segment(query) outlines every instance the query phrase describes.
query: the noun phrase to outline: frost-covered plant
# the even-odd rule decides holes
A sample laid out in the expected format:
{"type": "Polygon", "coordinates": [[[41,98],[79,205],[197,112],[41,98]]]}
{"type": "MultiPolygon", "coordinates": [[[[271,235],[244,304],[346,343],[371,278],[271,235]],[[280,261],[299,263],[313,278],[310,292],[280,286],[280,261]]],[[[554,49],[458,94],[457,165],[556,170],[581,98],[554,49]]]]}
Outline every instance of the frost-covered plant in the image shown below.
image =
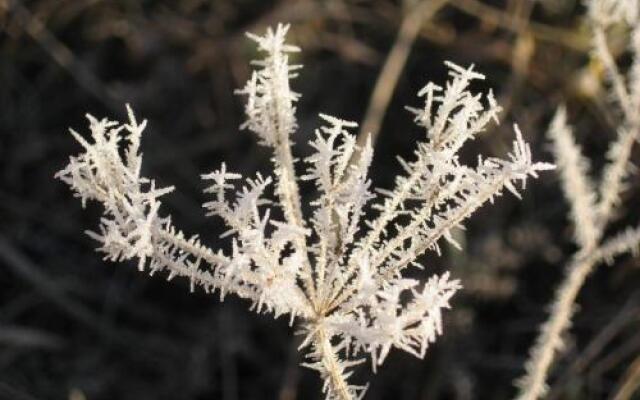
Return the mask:
{"type": "Polygon", "coordinates": [[[605,68],[608,87],[608,96],[612,102],[612,114],[618,116],[617,137],[610,145],[605,166],[599,184],[595,185],[589,175],[590,161],[584,157],[568,123],[565,109],[561,106],[550,125],[549,132],[565,195],[570,204],[572,221],[575,227],[575,239],[578,249],[567,266],[565,279],[558,288],[547,321],[543,324],[526,366],[525,375],[517,381],[520,388],[519,400],[534,400],[544,396],[547,390],[547,377],[557,352],[563,348],[562,336],[570,326],[577,296],[587,277],[595,267],[603,262],[612,262],[614,257],[630,252],[637,252],[640,246],[640,227],[630,227],[609,238],[605,238],[605,231],[613,220],[620,215],[621,195],[627,185],[628,176],[635,168],[630,161],[633,145],[639,140],[640,128],[640,2],[636,0],[591,0],[587,2],[589,20],[593,33],[593,55],[605,68]],[[606,32],[613,24],[627,24],[630,31],[628,49],[633,61],[626,74],[621,73],[608,46],[606,32]]]}
{"type": "Polygon", "coordinates": [[[289,88],[298,66],[289,65],[288,54],[299,50],[285,43],[287,27],[281,25],[262,36],[249,35],[266,57],[253,63],[257,68],[240,94],[247,96],[245,127],[257,134],[261,143],[273,151],[274,178],[259,175],[244,180],[232,195],[242,177],[224,166],[202,177],[211,184],[205,191],[213,196],[203,207],[226,223],[233,247],[229,254],[209,249],[195,236],[187,237],[160,213],[160,197],[174,188],[156,188],[153,180],[141,176],[140,138],[146,122],[138,122],[128,107],[129,121],[123,124],[89,116],[91,142],[71,131],[85,150],[56,175],[70,186],[83,203],[94,199],[106,207],[98,231],[88,234],[100,243],[99,251],[112,261],[137,259],[139,269],[152,273],[167,271],[169,279],[179,275],[208,292],[219,291],[221,298],[230,293],[249,300],[254,311],[284,315],[299,324],[307,359],[305,365],[321,373],[327,400],[362,398],[366,387],[348,383],[351,368],[369,356],[374,369],[384,361],[392,347],[422,357],[442,330],[442,312],[461,285],[446,273],[428,278],[425,284],[402,276],[405,269],[416,264],[417,257],[431,249],[439,253],[439,242],[442,238],[457,246],[451,232],[481,206],[507,189],[517,196],[516,185],[551,165],[532,162],[530,151],[517,127],[512,152],[504,159],[479,157],[475,168],[461,164],[456,153],[465,143],[483,131],[500,110],[491,93],[484,95],[469,92],[470,82],[485,78],[473,70],[448,63],[449,79],[444,88],[429,82],[418,94],[424,99],[424,107],[412,110],[417,124],[424,128],[427,137],[417,147],[413,161],[401,161],[405,173],[398,177],[392,190],[372,191],[367,172],[374,154],[369,141],[360,149],[350,131],[357,124],[321,114],[323,125],[315,131],[314,154],[305,159],[306,172],[299,178],[315,182],[319,195],[311,204],[314,213],[306,220],[303,216],[290,140],[297,127],[294,106],[299,96],[289,88]],[[366,205],[373,201],[375,219],[362,221],[366,205]],[[272,185],[278,200],[270,200],[266,194],[272,185]]]}

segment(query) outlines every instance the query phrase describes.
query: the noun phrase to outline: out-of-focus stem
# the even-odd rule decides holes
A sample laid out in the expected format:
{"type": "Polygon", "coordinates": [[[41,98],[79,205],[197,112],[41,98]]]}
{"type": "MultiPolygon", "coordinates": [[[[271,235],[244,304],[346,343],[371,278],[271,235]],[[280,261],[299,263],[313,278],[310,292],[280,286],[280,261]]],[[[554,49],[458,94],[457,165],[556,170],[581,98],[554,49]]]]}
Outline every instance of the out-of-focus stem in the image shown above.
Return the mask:
{"type": "Polygon", "coordinates": [[[406,11],[395,40],[378,77],[358,136],[358,145],[363,146],[367,139],[367,135],[371,134],[371,142],[375,143],[390,101],[402,71],[408,58],[409,53],[424,22],[430,18],[450,1],[448,0],[423,0],[406,11]]]}
{"type": "Polygon", "coordinates": [[[543,326],[532,352],[532,356],[527,365],[528,372],[522,382],[522,388],[517,398],[519,400],[535,400],[542,397],[546,391],[546,379],[555,354],[562,346],[562,334],[569,328],[576,298],[586,278],[593,269],[597,259],[592,254],[585,256],[577,255],[568,267],[566,277],[561,285],[557,290],[550,317],[543,326]]]}

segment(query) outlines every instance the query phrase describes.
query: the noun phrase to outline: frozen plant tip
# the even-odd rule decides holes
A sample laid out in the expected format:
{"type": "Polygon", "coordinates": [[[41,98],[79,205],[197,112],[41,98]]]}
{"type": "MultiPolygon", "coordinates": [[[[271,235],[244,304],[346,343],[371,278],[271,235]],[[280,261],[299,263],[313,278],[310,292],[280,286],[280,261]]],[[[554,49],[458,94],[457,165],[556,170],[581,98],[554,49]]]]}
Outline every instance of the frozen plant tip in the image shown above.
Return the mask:
{"type": "Polygon", "coordinates": [[[173,188],[156,189],[154,181],[139,175],[142,158],[138,148],[145,122],[138,123],[128,106],[129,122],[122,124],[90,117],[91,143],[72,131],[85,150],[57,174],[81,199],[101,202],[105,209],[98,232],[89,234],[101,244],[98,250],[111,260],[137,259],[139,268],[189,278],[191,286],[248,299],[255,311],[287,316],[299,326],[304,339],[301,349],[306,353],[305,365],[320,372],[327,399],[362,399],[367,386],[348,383],[352,367],[369,357],[374,368],[381,365],[393,347],[423,358],[430,344],[442,333],[442,310],[449,307],[450,299],[461,286],[446,273],[420,281],[403,277],[404,269],[414,265],[417,257],[429,250],[438,251],[442,238],[457,246],[451,232],[484,203],[492,200],[506,189],[517,195],[529,176],[553,166],[532,161],[528,146],[517,128],[512,151],[505,159],[480,157],[476,167],[463,165],[456,154],[463,144],[483,131],[500,110],[491,93],[487,95],[470,93],[469,84],[484,77],[473,69],[447,63],[450,78],[443,88],[429,82],[419,94],[424,100],[423,107],[411,109],[426,134],[411,161],[401,161],[404,171],[391,190],[373,191],[367,173],[374,153],[369,140],[360,149],[351,131],[358,124],[321,114],[322,124],[310,144],[315,152],[304,160],[306,171],[299,178],[314,182],[318,193],[309,218],[303,218],[290,137],[296,131],[295,104],[299,97],[290,87],[290,81],[299,67],[288,64],[288,54],[299,49],[284,42],[288,27],[281,25],[262,36],[249,35],[266,57],[253,63],[256,69],[244,88],[237,92],[247,97],[245,127],[257,134],[261,143],[273,151],[274,176],[246,178],[227,170],[226,165],[205,176],[212,199],[203,205],[209,215],[220,217],[229,228],[225,235],[232,239],[232,249],[228,254],[205,247],[196,236],[188,237],[174,227],[170,218],[162,215],[160,197],[173,188]],[[374,219],[362,221],[368,203],[372,203],[374,219]],[[272,190],[277,200],[268,198],[272,190]]]}

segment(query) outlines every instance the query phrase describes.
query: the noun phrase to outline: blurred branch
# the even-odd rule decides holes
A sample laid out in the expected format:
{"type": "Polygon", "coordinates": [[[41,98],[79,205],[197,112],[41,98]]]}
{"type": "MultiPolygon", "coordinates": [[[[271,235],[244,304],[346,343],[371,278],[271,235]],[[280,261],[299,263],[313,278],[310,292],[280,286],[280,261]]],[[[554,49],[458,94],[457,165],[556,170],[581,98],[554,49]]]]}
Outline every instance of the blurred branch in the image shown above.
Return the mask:
{"type": "Polygon", "coordinates": [[[67,295],[54,284],[54,280],[42,273],[41,268],[32,263],[28,258],[17,249],[4,237],[0,235],[0,258],[13,273],[37,289],[38,293],[49,299],[62,310],[71,317],[76,320],[91,328],[99,335],[111,339],[117,339],[120,335],[97,316],[88,309],[69,298],[67,295]]]}
{"type": "MultiPolygon", "coordinates": [[[[521,26],[521,22],[504,11],[488,5],[478,0],[451,0],[452,6],[467,14],[475,17],[481,21],[497,25],[505,29],[517,32],[521,26]]],[[[556,28],[548,25],[531,21],[528,24],[532,34],[538,40],[559,44],[565,47],[581,52],[587,52],[591,49],[590,44],[589,37],[581,35],[573,31],[569,30],[556,28]]]]}
{"type": "Polygon", "coordinates": [[[268,26],[280,21],[285,21],[292,23],[313,19],[314,21],[326,17],[326,11],[320,2],[305,0],[297,1],[281,0],[268,12],[261,15],[255,20],[235,31],[221,37],[213,38],[203,38],[194,43],[195,53],[188,62],[189,67],[195,71],[207,68],[217,60],[222,58],[220,56],[228,51],[235,51],[244,48],[245,32],[260,32],[268,26]]]}
{"type": "Polygon", "coordinates": [[[527,0],[517,0],[514,4],[513,11],[509,16],[514,28],[514,42],[511,52],[511,74],[505,91],[499,98],[499,103],[502,104],[503,110],[500,118],[503,119],[509,114],[516,101],[527,78],[529,69],[535,50],[535,40],[530,32],[530,21],[533,4],[527,0]]]}
{"type": "Polygon", "coordinates": [[[0,328],[0,344],[4,346],[25,347],[31,349],[59,349],[65,342],[59,337],[46,332],[27,327],[17,326],[11,326],[4,324],[0,328]]]}
{"type": "Polygon", "coordinates": [[[616,348],[608,352],[599,362],[592,364],[589,374],[592,376],[601,376],[616,366],[622,364],[627,359],[632,356],[640,353],[640,335],[630,335],[632,336],[623,342],[616,348]]]}
{"type": "Polygon", "coordinates": [[[60,67],[67,71],[70,77],[76,81],[78,85],[98,100],[106,105],[113,110],[120,110],[121,106],[114,99],[115,97],[92,72],[81,63],[77,59],[69,48],[55,37],[46,27],[39,18],[34,15],[18,0],[9,0],[9,12],[13,14],[18,26],[22,28],[60,67]]]}
{"type": "Polygon", "coordinates": [[[640,356],[638,356],[632,364],[628,368],[619,385],[619,387],[615,394],[612,398],[614,400],[627,400],[631,399],[634,394],[640,386],[640,356]]]}
{"type": "Polygon", "coordinates": [[[630,324],[640,320],[638,302],[638,296],[633,296],[621,309],[598,333],[565,371],[551,388],[548,398],[551,400],[561,398],[563,393],[564,388],[578,376],[584,372],[604,350],[606,346],[610,344],[620,332],[630,324]]]}
{"type": "Polygon", "coordinates": [[[337,34],[329,32],[319,32],[317,36],[318,40],[317,46],[326,48],[332,50],[346,60],[359,63],[366,65],[372,65],[377,64],[380,58],[380,54],[374,49],[358,39],[342,34],[337,34]]]}
{"type": "Polygon", "coordinates": [[[377,79],[358,137],[358,145],[363,146],[369,134],[373,145],[376,141],[388,106],[402,71],[406,63],[409,53],[424,22],[432,17],[450,1],[448,0],[421,0],[419,3],[407,9],[394,43],[387,57],[384,65],[377,79]]]}

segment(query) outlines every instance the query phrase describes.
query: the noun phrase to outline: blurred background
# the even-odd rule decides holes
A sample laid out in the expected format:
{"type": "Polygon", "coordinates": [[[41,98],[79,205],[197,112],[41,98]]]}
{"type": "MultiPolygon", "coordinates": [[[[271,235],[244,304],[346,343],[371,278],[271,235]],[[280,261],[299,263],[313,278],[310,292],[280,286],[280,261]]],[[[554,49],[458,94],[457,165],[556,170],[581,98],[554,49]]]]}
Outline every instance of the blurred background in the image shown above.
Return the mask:
{"type": "MultiPolygon", "coordinates": [[[[607,146],[615,134],[615,115],[608,114],[602,87],[602,68],[592,60],[583,4],[572,0],[433,0],[411,1],[371,0],[0,0],[0,399],[51,399],[88,400],[111,399],[320,399],[320,381],[314,372],[299,367],[298,339],[286,321],[250,312],[244,301],[189,292],[187,282],[140,275],[134,266],[102,262],[85,230],[96,228],[101,209],[91,203],[86,210],[53,175],[80,149],[66,128],[87,132],[85,114],[124,120],[126,101],[149,123],[143,142],[145,176],[154,177],[161,186],[176,185],[176,191],[164,199],[164,209],[186,233],[199,233],[213,248],[226,248],[219,220],[204,217],[201,174],[217,168],[222,161],[239,173],[269,172],[269,152],[248,132],[238,130],[243,120],[242,99],[232,93],[250,76],[249,60],[258,56],[244,32],[262,33],[277,22],[291,23],[290,40],[304,49],[294,61],[305,65],[292,87],[303,95],[298,108],[299,125],[294,152],[301,158],[310,152],[306,145],[318,123],[319,111],[359,122],[376,135],[376,152],[371,174],[375,186],[389,188],[401,168],[394,156],[411,157],[413,147],[424,136],[403,106],[420,106],[416,92],[429,80],[442,84],[446,78],[445,59],[463,65],[475,64],[488,78],[474,90],[493,90],[503,107],[502,122],[464,148],[465,160],[474,162],[477,153],[503,156],[513,139],[512,122],[518,122],[538,161],[552,161],[545,133],[556,106],[565,102],[578,139],[598,176],[607,146]]],[[[446,249],[442,258],[427,253],[421,278],[447,268],[466,288],[456,296],[445,320],[445,333],[422,361],[396,350],[373,377],[369,365],[359,367],[355,381],[372,382],[366,399],[508,399],[516,393],[512,380],[521,375],[528,351],[563,273],[564,265],[575,249],[566,205],[555,173],[547,173],[529,184],[521,202],[508,194],[477,212],[458,235],[465,251],[446,249]]],[[[637,258],[623,257],[611,266],[599,266],[580,293],[578,311],[563,355],[553,372],[549,399],[612,399],[640,358],[640,270],[637,258]]],[[[637,225],[638,174],[634,175],[616,226],[637,225]]],[[[613,43],[625,63],[623,31],[613,43]]],[[[314,198],[313,186],[302,185],[305,204],[314,198]]]]}

